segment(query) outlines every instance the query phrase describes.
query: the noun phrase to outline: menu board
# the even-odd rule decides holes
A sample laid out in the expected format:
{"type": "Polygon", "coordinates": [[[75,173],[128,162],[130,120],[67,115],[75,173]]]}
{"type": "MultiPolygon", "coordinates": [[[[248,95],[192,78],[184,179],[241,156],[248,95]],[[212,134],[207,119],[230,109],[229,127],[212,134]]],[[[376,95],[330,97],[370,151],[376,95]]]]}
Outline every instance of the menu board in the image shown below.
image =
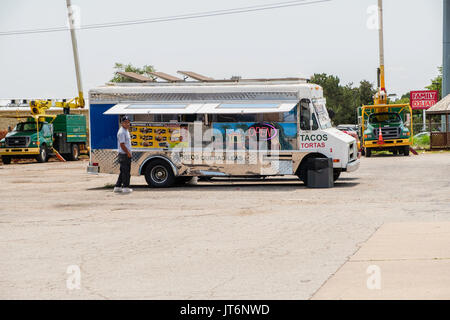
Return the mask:
{"type": "Polygon", "coordinates": [[[172,148],[179,147],[183,139],[181,132],[182,125],[175,123],[162,123],[158,124],[150,123],[132,123],[130,128],[131,142],[133,148],[147,148],[151,149],[160,148],[172,148]]]}

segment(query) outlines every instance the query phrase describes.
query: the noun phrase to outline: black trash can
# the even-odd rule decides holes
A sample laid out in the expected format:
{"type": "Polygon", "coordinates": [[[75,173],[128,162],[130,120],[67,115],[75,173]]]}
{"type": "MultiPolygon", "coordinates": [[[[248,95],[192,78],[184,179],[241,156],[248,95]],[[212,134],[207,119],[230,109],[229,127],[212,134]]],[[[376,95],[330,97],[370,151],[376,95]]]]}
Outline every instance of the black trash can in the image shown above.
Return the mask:
{"type": "Polygon", "coordinates": [[[307,166],[307,187],[312,188],[330,188],[334,186],[333,171],[333,163],[331,158],[312,158],[308,159],[307,166]]]}

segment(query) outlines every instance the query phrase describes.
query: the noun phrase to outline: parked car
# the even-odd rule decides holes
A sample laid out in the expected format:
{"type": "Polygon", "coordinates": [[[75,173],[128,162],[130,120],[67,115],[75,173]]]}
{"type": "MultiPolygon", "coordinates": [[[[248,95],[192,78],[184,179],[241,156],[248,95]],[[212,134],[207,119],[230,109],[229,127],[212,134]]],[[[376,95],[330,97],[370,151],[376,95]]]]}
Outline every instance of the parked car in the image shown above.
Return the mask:
{"type": "Polygon", "coordinates": [[[355,125],[338,125],[337,128],[338,129],[343,132],[355,138],[357,142],[358,154],[358,158],[362,157],[361,156],[361,145],[360,140],[358,134],[356,130],[357,126],[355,125]],[[355,130],[353,130],[353,127],[355,127],[355,130]]]}
{"type": "Polygon", "coordinates": [[[358,130],[358,126],[353,124],[342,124],[337,126],[337,129],[343,131],[352,131],[357,132],[358,130]]]}

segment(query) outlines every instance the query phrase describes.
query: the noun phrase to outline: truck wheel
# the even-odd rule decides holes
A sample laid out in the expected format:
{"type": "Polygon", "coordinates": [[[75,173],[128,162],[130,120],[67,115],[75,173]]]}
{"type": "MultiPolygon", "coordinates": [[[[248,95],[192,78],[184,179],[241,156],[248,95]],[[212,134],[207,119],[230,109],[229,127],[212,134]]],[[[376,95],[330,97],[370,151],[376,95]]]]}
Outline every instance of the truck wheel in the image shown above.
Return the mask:
{"type": "Polygon", "coordinates": [[[393,155],[397,155],[398,154],[398,150],[396,149],[395,149],[391,152],[393,152],[393,155]]]}
{"type": "Polygon", "coordinates": [[[175,182],[175,177],[172,169],[166,161],[162,160],[155,160],[150,163],[147,167],[145,173],[145,177],[146,181],[150,187],[157,187],[161,188],[168,187],[172,186],[175,182]]]}
{"type": "Polygon", "coordinates": [[[39,163],[42,163],[47,162],[48,158],[48,154],[47,149],[45,145],[41,145],[40,148],[40,152],[38,156],[36,158],[39,163]]]}
{"type": "Polygon", "coordinates": [[[72,144],[71,147],[71,152],[69,156],[69,160],[73,161],[77,161],[79,158],[79,148],[78,144],[72,144]]]}
{"type": "Polygon", "coordinates": [[[339,169],[334,169],[333,172],[333,179],[334,181],[338,180],[339,176],[340,178],[341,170],[339,169]]]}
{"type": "Polygon", "coordinates": [[[7,165],[11,163],[11,157],[9,156],[2,156],[2,160],[3,164],[7,165]]]}
{"type": "Polygon", "coordinates": [[[403,153],[405,157],[406,156],[409,156],[410,151],[410,147],[409,146],[405,146],[404,149],[403,153]]]}
{"type": "Polygon", "coordinates": [[[372,150],[368,148],[366,148],[365,151],[365,156],[367,157],[371,157],[372,153],[372,150]]]}

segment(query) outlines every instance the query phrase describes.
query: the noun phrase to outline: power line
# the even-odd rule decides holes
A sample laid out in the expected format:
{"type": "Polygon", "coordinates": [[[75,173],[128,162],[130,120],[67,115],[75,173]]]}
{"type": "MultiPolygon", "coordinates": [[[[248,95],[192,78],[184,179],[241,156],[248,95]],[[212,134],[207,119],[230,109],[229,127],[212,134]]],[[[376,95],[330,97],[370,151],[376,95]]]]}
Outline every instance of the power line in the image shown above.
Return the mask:
{"type": "MultiPolygon", "coordinates": [[[[171,16],[134,20],[120,21],[107,23],[91,24],[82,26],[76,29],[82,30],[106,28],[131,25],[155,23],[190,19],[203,18],[215,16],[229,15],[252,12],[268,10],[305,5],[328,2],[333,0],[293,0],[295,1],[282,2],[263,5],[259,5],[236,8],[202,12],[171,16]]],[[[0,32],[0,36],[17,35],[41,33],[58,32],[65,31],[69,29],[68,27],[55,27],[53,28],[29,29],[19,30],[0,32]]]]}

